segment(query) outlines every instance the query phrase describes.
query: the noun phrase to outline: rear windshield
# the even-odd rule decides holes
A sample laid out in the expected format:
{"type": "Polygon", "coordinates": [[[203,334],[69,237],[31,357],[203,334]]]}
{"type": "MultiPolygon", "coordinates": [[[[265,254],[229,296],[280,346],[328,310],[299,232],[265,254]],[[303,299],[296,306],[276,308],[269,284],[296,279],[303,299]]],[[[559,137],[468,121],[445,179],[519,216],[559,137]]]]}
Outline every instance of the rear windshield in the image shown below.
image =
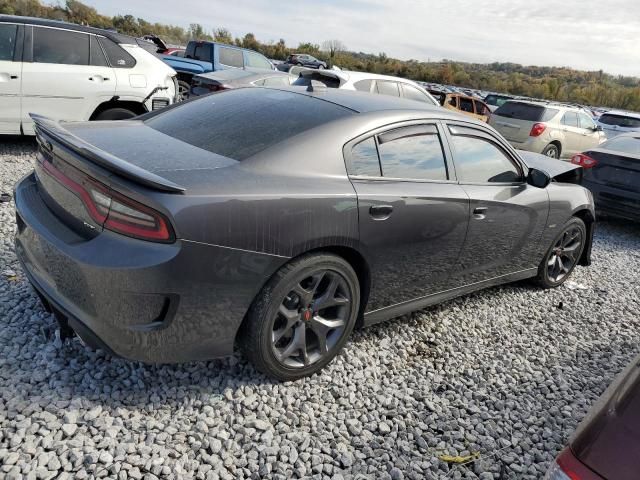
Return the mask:
{"type": "Polygon", "coordinates": [[[305,131],[329,122],[351,115],[353,111],[338,105],[304,95],[290,92],[259,88],[241,88],[207,96],[185,103],[144,121],[148,126],[167,135],[208,151],[240,161],[248,158],[276,144],[305,131]]]}
{"type": "Polygon", "coordinates": [[[521,120],[537,122],[543,121],[547,121],[554,117],[558,112],[558,110],[538,105],[508,101],[496,110],[494,114],[500,116],[521,120]]]}
{"type": "Polygon", "coordinates": [[[319,72],[313,72],[311,73],[305,73],[305,75],[301,76],[292,83],[293,86],[308,86],[312,84],[312,81],[316,81],[320,82],[329,88],[340,88],[340,81],[338,77],[323,74],[319,72]]]}
{"type": "Polygon", "coordinates": [[[599,122],[602,124],[630,128],[640,128],[640,118],[636,118],[622,115],[614,114],[604,114],[599,118],[599,122]]]}
{"type": "Polygon", "coordinates": [[[507,97],[496,95],[488,95],[484,100],[487,104],[500,107],[501,106],[506,102],[512,98],[513,97],[507,97]]]}

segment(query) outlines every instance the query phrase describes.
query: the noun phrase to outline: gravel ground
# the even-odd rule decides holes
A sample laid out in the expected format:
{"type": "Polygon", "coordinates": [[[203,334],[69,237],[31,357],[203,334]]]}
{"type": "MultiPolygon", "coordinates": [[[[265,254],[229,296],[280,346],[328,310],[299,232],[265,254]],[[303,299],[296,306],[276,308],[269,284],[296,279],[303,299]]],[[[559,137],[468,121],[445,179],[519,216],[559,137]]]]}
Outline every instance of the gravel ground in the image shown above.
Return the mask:
{"type": "MultiPolygon", "coordinates": [[[[640,226],[604,222],[599,225],[591,268],[578,268],[571,283],[553,291],[541,291],[525,283],[491,289],[356,333],[344,353],[321,374],[293,383],[276,384],[257,373],[239,356],[217,361],[176,366],[147,366],[116,359],[89,350],[76,340],[61,344],[53,317],[44,311],[17,264],[13,249],[14,205],[0,203],[0,295],[0,478],[151,478],[304,478],[457,479],[540,478],[590,405],[637,352],[640,327],[640,226]],[[478,458],[464,466],[443,462],[441,455],[464,456],[478,452],[478,458]]],[[[11,139],[0,144],[0,191],[10,191],[15,181],[32,168],[34,142],[11,139]]]]}

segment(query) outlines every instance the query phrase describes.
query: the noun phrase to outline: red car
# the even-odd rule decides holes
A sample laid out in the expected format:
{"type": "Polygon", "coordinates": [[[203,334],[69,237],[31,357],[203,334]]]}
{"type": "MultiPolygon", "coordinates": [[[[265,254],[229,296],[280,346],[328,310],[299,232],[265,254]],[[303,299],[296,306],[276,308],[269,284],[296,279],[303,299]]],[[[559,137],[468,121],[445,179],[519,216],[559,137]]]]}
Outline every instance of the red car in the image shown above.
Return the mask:
{"type": "Polygon", "coordinates": [[[551,466],[545,477],[546,480],[640,480],[640,356],[638,356],[612,384],[598,401],[577,429],[568,447],[563,450],[551,466]]]}

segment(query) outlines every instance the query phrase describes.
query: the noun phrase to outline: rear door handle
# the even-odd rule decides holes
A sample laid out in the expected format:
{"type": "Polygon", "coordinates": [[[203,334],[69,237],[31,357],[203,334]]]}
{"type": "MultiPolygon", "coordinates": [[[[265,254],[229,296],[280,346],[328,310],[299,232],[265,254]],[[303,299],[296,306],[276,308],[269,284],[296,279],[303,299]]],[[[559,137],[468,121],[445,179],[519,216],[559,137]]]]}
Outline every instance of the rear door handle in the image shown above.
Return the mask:
{"type": "Polygon", "coordinates": [[[473,211],[473,215],[475,219],[483,219],[486,217],[486,213],[488,209],[487,207],[476,207],[473,211]]]}
{"type": "Polygon", "coordinates": [[[393,210],[393,206],[389,205],[375,205],[370,207],[369,212],[370,216],[375,220],[384,220],[388,218],[392,214],[393,210]]]}

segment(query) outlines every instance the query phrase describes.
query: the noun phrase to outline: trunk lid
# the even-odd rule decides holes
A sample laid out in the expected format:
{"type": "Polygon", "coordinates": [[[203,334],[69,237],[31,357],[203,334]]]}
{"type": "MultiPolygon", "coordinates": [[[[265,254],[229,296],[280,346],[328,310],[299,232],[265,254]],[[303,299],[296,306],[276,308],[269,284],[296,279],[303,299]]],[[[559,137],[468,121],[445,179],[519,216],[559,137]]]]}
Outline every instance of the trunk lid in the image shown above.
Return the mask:
{"type": "Polygon", "coordinates": [[[567,162],[551,158],[544,155],[532,152],[519,150],[518,153],[528,167],[537,169],[548,173],[554,180],[559,182],[580,184],[582,179],[584,169],[580,166],[567,162]]]}
{"type": "Polygon", "coordinates": [[[508,101],[494,111],[489,120],[489,124],[501,133],[507,140],[518,143],[522,143],[527,140],[534,124],[540,122],[547,121],[549,117],[546,106],[522,102],[508,101]]]}
{"type": "Polygon", "coordinates": [[[585,154],[597,161],[596,165],[586,171],[585,176],[588,180],[595,183],[607,185],[636,193],[640,193],[640,154],[623,153],[600,148],[587,151],[585,154]]]}

